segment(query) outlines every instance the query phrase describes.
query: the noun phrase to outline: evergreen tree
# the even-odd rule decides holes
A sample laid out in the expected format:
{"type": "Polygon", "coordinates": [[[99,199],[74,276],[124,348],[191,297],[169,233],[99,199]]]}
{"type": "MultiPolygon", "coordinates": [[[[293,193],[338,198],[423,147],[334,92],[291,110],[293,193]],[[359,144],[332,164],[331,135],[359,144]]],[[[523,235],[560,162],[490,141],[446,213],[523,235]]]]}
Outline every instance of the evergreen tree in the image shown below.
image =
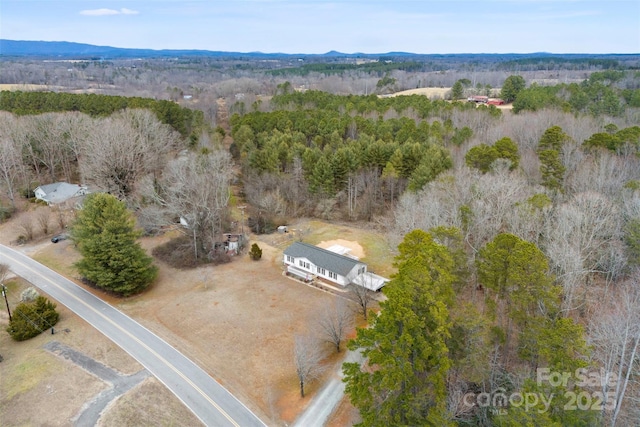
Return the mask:
{"type": "Polygon", "coordinates": [[[97,286],[108,291],[121,295],[126,296],[139,292],[147,287],[157,277],[157,268],[152,264],[152,260],[135,240],[141,235],[134,227],[134,219],[123,203],[111,195],[103,193],[93,193],[86,198],[84,205],[71,229],[71,235],[83,258],[75,264],[82,276],[97,286]]]}
{"type": "Polygon", "coordinates": [[[564,174],[566,169],[562,162],[561,157],[562,150],[564,143],[569,141],[570,137],[558,126],[553,126],[545,131],[540,140],[537,149],[541,165],[540,169],[542,176],[542,184],[551,190],[562,191],[563,186],[564,174]]]}
{"type": "Polygon", "coordinates": [[[504,83],[502,87],[500,96],[507,102],[511,102],[515,100],[519,92],[525,89],[526,84],[524,78],[518,75],[513,75],[506,78],[504,83]]]}
{"type": "Polygon", "coordinates": [[[51,328],[58,322],[59,314],[55,309],[56,305],[43,296],[37,296],[34,301],[22,303],[17,306],[13,312],[12,318],[6,330],[14,340],[21,341],[29,339],[38,335],[45,330],[51,328]]]}
{"type": "Polygon", "coordinates": [[[252,260],[256,261],[261,259],[262,255],[262,250],[258,245],[257,243],[253,243],[249,252],[249,255],[252,260]]]}
{"type": "Polygon", "coordinates": [[[414,170],[409,180],[408,189],[415,192],[420,190],[428,183],[432,181],[441,173],[453,167],[453,162],[449,153],[445,148],[438,146],[431,146],[426,151],[418,167],[414,170]]]}
{"type": "Polygon", "coordinates": [[[562,163],[559,151],[549,149],[538,152],[538,155],[541,163],[540,168],[542,179],[542,185],[552,190],[558,191],[562,191],[564,179],[564,174],[566,169],[562,163]]]}
{"type": "Polygon", "coordinates": [[[493,163],[498,157],[499,155],[495,148],[486,144],[481,144],[472,148],[465,154],[465,162],[467,166],[475,168],[486,174],[490,170],[493,163]]]}
{"type": "Polygon", "coordinates": [[[498,158],[502,158],[511,161],[510,170],[516,170],[519,164],[520,157],[518,153],[518,146],[513,140],[508,137],[505,137],[495,142],[494,146],[498,154],[498,158]]]}
{"type": "Polygon", "coordinates": [[[455,100],[463,98],[464,92],[464,87],[461,81],[459,80],[454,83],[454,84],[452,88],[452,99],[455,100]]]}
{"type": "Polygon", "coordinates": [[[415,230],[407,235],[399,247],[400,254],[397,258],[398,273],[386,287],[384,291],[388,299],[380,304],[381,314],[370,319],[370,328],[358,329],[357,337],[348,345],[351,350],[362,349],[362,354],[367,360],[363,366],[357,363],[344,363],[343,368],[345,375],[346,391],[352,402],[360,411],[363,426],[420,425],[447,426],[451,424],[447,416],[446,405],[446,376],[451,364],[446,343],[450,335],[449,308],[453,301],[452,276],[453,262],[446,247],[435,242],[430,234],[420,230],[415,230]]]}
{"type": "Polygon", "coordinates": [[[334,184],[334,177],[330,162],[324,154],[318,160],[309,179],[309,188],[311,193],[320,194],[327,196],[331,196],[335,193],[334,184]]]}

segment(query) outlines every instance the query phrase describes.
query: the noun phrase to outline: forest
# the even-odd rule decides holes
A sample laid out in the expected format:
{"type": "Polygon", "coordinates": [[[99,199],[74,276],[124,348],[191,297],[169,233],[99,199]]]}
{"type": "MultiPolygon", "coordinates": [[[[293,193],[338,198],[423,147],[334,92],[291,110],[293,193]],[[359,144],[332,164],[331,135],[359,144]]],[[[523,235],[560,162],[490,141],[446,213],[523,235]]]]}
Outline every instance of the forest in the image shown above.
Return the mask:
{"type": "MultiPolygon", "coordinates": [[[[199,61],[148,61],[147,65],[99,64],[71,65],[70,77],[56,86],[101,89],[99,94],[79,94],[61,89],[39,92],[3,92],[0,101],[0,185],[3,191],[3,212],[8,216],[35,184],[64,180],[87,183],[125,200],[145,232],[154,233],[183,216],[190,226],[190,250],[196,258],[215,257],[215,243],[231,224],[229,185],[240,185],[251,216],[258,212],[273,224],[299,217],[312,217],[385,231],[397,250],[395,260],[396,274],[385,290],[387,299],[349,346],[363,349],[368,364],[345,364],[346,391],[365,425],[580,425],[633,426],[640,417],[640,74],[633,63],[566,59],[563,63],[540,60],[450,65],[446,72],[397,67],[307,66],[290,73],[284,66],[278,73],[232,64],[213,69],[199,61]],[[383,96],[391,92],[429,85],[457,88],[442,100],[421,95],[383,96]],[[488,91],[512,101],[510,109],[467,102],[465,97],[488,91]],[[595,372],[604,377],[579,382],[595,372]],[[569,382],[554,381],[557,375],[568,375],[569,382]],[[167,78],[159,82],[150,69],[167,78]]],[[[45,71],[28,62],[10,64],[5,80],[29,71],[44,78],[45,71]]]]}

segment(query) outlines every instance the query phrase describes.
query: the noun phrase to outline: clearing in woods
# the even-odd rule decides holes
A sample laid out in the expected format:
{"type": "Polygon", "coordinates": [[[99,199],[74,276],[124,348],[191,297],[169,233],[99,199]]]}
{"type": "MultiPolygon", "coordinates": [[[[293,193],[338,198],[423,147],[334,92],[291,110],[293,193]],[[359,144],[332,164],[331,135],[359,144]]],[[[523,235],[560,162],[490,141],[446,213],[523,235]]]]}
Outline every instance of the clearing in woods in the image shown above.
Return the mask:
{"type": "MultiPolygon", "coordinates": [[[[224,385],[269,425],[291,424],[322,385],[322,380],[309,384],[306,398],[300,399],[292,354],[294,335],[313,329],[312,318],[319,308],[330,302],[335,296],[282,276],[282,251],[287,244],[274,246],[266,242],[273,236],[260,236],[258,243],[263,250],[263,259],[256,262],[243,255],[224,265],[179,271],[159,262],[160,272],[157,282],[141,295],[123,299],[113,298],[94,289],[87,288],[135,319],[183,352],[224,385]]],[[[46,332],[27,342],[16,343],[5,333],[0,333],[0,350],[4,360],[0,365],[0,417],[5,425],[68,425],[82,408],[110,385],[70,362],[44,349],[47,343],[57,341],[125,375],[136,373],[143,368],[124,352],[60,304],[61,318],[55,329],[62,331],[53,335],[46,332]]],[[[153,378],[148,378],[108,406],[101,418],[100,425],[134,426],[152,419],[154,425],[197,425],[198,421],[168,390],[153,378]]],[[[325,246],[336,244],[351,248],[352,254],[390,273],[392,255],[384,237],[372,232],[314,221],[296,225],[307,230],[304,241],[325,246]]],[[[79,282],[71,264],[79,258],[71,242],[49,243],[50,236],[43,236],[31,246],[31,256],[79,282]]],[[[0,243],[8,244],[15,239],[19,215],[0,227],[0,243]]],[[[341,355],[332,354],[331,345],[327,344],[326,375],[331,375],[338,369],[341,355]]],[[[17,279],[9,287],[10,304],[17,305],[21,290],[30,285],[17,279]]],[[[353,409],[346,401],[330,425],[339,425],[353,416],[353,409]]],[[[170,238],[171,234],[141,239],[147,252],[170,238]]],[[[8,321],[6,314],[0,310],[0,327],[4,328],[8,321]]]]}

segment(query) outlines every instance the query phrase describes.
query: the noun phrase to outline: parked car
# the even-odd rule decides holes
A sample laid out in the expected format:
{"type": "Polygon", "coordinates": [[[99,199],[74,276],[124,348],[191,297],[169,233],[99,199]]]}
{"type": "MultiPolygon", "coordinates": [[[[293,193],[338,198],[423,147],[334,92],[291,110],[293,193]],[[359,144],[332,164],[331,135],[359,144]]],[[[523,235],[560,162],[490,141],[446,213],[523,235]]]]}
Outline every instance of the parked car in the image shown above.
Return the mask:
{"type": "Polygon", "coordinates": [[[51,238],[51,242],[56,243],[57,243],[60,241],[66,240],[68,237],[68,235],[64,234],[59,234],[57,235],[56,235],[51,238]]]}

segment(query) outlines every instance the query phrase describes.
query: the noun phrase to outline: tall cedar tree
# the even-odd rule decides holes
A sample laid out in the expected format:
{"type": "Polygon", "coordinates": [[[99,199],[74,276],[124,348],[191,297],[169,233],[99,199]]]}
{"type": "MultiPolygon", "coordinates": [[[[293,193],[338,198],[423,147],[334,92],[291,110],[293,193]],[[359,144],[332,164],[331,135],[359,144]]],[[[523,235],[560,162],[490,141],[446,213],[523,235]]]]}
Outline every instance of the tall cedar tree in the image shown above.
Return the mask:
{"type": "Polygon", "coordinates": [[[152,264],[152,260],[135,240],[141,235],[134,227],[135,223],[131,213],[127,211],[125,204],[111,195],[103,193],[96,193],[88,196],[85,201],[84,205],[71,229],[71,235],[83,258],[75,264],[80,273],[88,280],[103,289],[123,296],[127,296],[142,291],[157,277],[157,268],[152,264]]]}
{"type": "Polygon", "coordinates": [[[452,285],[454,263],[446,247],[435,242],[431,235],[421,230],[415,230],[408,234],[399,246],[400,255],[396,258],[397,274],[384,290],[388,299],[380,304],[381,310],[380,315],[370,318],[370,328],[358,329],[357,337],[348,344],[351,350],[361,349],[366,361],[362,366],[358,363],[345,363],[342,368],[345,374],[346,390],[352,402],[360,411],[363,426],[420,425],[446,426],[450,424],[446,412],[446,377],[451,364],[445,342],[450,335],[449,309],[454,297],[452,285]]]}

